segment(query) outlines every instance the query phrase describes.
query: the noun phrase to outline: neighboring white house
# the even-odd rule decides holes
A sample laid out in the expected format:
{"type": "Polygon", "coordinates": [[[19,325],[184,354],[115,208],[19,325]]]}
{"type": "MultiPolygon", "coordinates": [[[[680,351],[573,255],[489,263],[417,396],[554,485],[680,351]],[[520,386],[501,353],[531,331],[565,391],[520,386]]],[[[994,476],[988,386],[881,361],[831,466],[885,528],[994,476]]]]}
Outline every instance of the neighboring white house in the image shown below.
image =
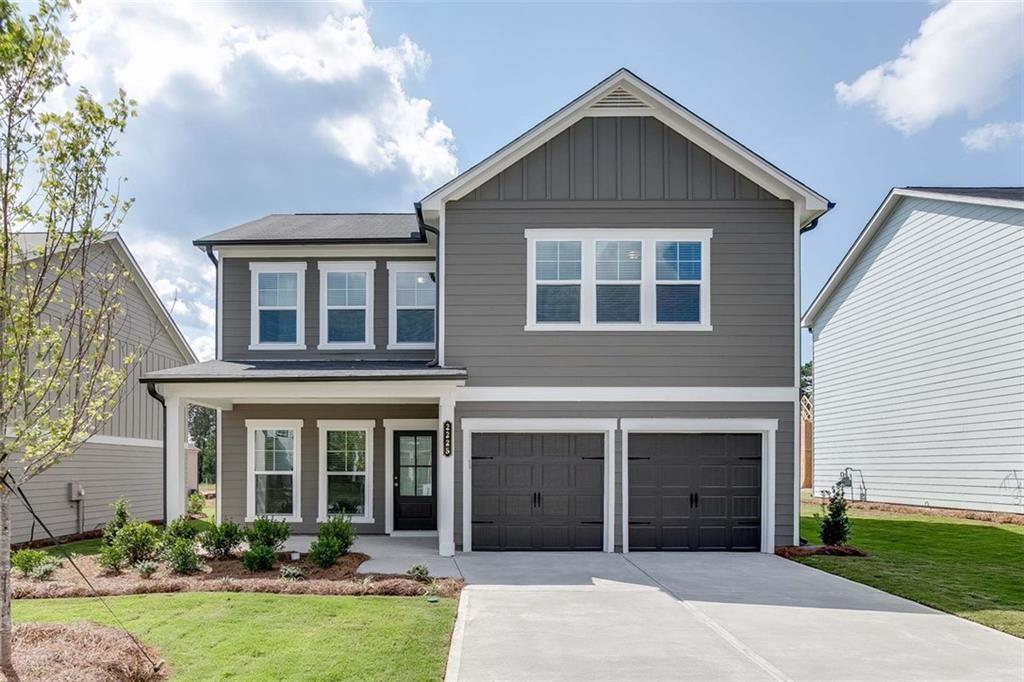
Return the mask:
{"type": "Polygon", "coordinates": [[[941,507],[1024,513],[1024,188],[958,188],[912,187],[892,189],[802,319],[814,338],[814,491],[831,486],[846,473],[853,499],[941,507]]]}

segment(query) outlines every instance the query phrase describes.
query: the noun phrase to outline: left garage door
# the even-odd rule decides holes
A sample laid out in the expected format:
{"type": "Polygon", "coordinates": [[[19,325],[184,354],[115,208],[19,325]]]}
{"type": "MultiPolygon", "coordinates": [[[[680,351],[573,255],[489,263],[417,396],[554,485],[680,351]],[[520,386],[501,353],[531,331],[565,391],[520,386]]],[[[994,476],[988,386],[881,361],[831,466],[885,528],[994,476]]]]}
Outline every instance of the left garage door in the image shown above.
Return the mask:
{"type": "Polygon", "coordinates": [[[472,435],[472,550],[601,550],[603,546],[604,470],[604,436],[600,434],[481,433],[472,435]]]}

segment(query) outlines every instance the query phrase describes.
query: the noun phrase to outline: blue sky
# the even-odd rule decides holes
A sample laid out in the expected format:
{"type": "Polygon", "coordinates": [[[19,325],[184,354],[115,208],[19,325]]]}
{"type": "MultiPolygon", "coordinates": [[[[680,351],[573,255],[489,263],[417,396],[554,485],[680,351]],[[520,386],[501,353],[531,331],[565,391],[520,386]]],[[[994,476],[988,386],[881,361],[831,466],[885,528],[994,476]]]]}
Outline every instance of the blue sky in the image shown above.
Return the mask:
{"type": "Polygon", "coordinates": [[[492,152],[622,65],[839,204],[803,242],[803,307],[809,303],[889,188],[895,185],[1024,185],[1024,45],[1020,4],[1013,3],[499,4],[358,3],[157,5],[92,3],[82,7],[72,29],[71,83],[87,85],[104,96],[120,85],[139,100],[139,113],[124,137],[116,171],[128,178],[128,192],[137,201],[122,232],[165,301],[177,298],[173,313],[202,356],[212,353],[213,275],[206,258],[190,247],[191,239],[274,211],[405,211],[431,188],[492,152]]]}

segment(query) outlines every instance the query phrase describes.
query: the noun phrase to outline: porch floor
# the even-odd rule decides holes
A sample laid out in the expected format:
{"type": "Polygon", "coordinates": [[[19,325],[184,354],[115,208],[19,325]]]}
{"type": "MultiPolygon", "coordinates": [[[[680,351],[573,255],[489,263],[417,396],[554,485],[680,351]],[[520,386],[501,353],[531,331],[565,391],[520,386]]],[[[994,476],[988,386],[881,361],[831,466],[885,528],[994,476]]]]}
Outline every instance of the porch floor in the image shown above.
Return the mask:
{"type": "MultiPolygon", "coordinates": [[[[360,573],[373,573],[404,574],[411,565],[420,564],[426,565],[433,577],[450,577],[463,578],[454,558],[438,556],[438,537],[398,537],[378,535],[376,536],[358,536],[351,550],[369,555],[371,559],[360,566],[360,573]]],[[[312,535],[294,535],[285,544],[285,551],[308,552],[310,544],[317,538],[312,535]]]]}

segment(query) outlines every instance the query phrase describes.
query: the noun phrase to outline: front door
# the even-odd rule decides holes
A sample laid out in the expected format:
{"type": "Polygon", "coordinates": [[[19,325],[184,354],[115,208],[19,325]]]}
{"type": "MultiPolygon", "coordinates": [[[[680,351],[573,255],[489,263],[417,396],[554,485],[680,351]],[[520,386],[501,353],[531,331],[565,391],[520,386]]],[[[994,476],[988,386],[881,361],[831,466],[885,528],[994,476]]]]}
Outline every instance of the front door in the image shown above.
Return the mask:
{"type": "Polygon", "coordinates": [[[436,499],[435,468],[436,458],[435,451],[436,433],[431,431],[407,431],[396,433],[394,447],[394,530],[436,530],[436,499]]]}

